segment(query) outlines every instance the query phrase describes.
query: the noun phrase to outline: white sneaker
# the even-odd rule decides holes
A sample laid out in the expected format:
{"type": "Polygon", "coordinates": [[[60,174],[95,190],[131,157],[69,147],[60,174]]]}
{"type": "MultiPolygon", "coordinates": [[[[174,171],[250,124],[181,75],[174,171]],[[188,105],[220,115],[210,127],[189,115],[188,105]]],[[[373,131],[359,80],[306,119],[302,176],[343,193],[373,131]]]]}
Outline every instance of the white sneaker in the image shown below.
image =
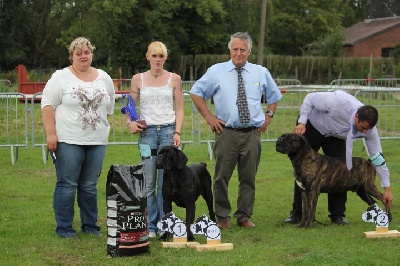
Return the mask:
{"type": "Polygon", "coordinates": [[[149,232],[148,234],[149,238],[156,238],[156,233],[154,232],[149,232]]]}

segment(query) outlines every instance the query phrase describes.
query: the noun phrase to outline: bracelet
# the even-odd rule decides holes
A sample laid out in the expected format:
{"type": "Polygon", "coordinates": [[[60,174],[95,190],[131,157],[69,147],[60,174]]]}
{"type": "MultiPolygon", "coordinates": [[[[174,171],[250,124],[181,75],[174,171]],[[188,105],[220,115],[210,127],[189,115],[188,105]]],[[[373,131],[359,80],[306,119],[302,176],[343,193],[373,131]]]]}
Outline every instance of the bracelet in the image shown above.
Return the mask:
{"type": "Polygon", "coordinates": [[[179,135],[180,137],[180,132],[174,132],[174,135],[179,135]]]}

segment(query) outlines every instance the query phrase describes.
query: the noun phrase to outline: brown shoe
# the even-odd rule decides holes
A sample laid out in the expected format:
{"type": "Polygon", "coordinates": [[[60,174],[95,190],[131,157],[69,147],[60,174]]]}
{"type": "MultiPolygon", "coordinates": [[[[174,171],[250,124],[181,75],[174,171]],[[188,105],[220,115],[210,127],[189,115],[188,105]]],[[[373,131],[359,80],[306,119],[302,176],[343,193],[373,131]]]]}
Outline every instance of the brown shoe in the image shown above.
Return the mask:
{"type": "Polygon", "coordinates": [[[231,229],[231,223],[230,225],[229,221],[225,220],[222,220],[218,222],[217,226],[221,229],[231,229]]]}
{"type": "Polygon", "coordinates": [[[239,226],[246,228],[254,228],[257,226],[249,220],[244,220],[243,222],[239,223],[239,226]]]}

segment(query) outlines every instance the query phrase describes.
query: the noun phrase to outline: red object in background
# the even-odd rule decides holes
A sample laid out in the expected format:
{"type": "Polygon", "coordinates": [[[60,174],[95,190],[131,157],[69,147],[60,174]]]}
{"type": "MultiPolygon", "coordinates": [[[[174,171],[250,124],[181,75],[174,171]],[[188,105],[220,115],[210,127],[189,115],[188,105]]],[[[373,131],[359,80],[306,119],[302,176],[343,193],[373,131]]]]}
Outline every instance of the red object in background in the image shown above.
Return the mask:
{"type": "Polygon", "coordinates": [[[16,67],[16,69],[18,76],[18,92],[24,94],[34,94],[40,92],[42,92],[45,86],[46,82],[31,82],[29,81],[28,72],[25,66],[21,64],[16,67]]]}

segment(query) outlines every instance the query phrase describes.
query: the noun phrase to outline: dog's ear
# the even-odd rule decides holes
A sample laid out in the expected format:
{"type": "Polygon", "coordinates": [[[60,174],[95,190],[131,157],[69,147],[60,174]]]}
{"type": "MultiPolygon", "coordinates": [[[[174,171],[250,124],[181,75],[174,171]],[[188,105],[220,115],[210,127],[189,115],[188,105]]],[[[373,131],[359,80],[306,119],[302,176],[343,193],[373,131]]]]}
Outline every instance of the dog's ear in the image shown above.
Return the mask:
{"type": "Polygon", "coordinates": [[[306,138],[307,137],[301,136],[302,146],[306,147],[307,148],[311,148],[311,147],[308,142],[306,138]]]}
{"type": "Polygon", "coordinates": [[[173,167],[175,163],[174,157],[175,152],[172,150],[166,147],[163,147],[159,152],[159,156],[163,157],[162,158],[163,168],[165,170],[171,170],[173,167]]]}
{"type": "Polygon", "coordinates": [[[177,148],[176,147],[177,157],[178,155],[177,162],[177,168],[180,169],[181,169],[187,164],[188,160],[187,156],[180,150],[177,148]]]}

